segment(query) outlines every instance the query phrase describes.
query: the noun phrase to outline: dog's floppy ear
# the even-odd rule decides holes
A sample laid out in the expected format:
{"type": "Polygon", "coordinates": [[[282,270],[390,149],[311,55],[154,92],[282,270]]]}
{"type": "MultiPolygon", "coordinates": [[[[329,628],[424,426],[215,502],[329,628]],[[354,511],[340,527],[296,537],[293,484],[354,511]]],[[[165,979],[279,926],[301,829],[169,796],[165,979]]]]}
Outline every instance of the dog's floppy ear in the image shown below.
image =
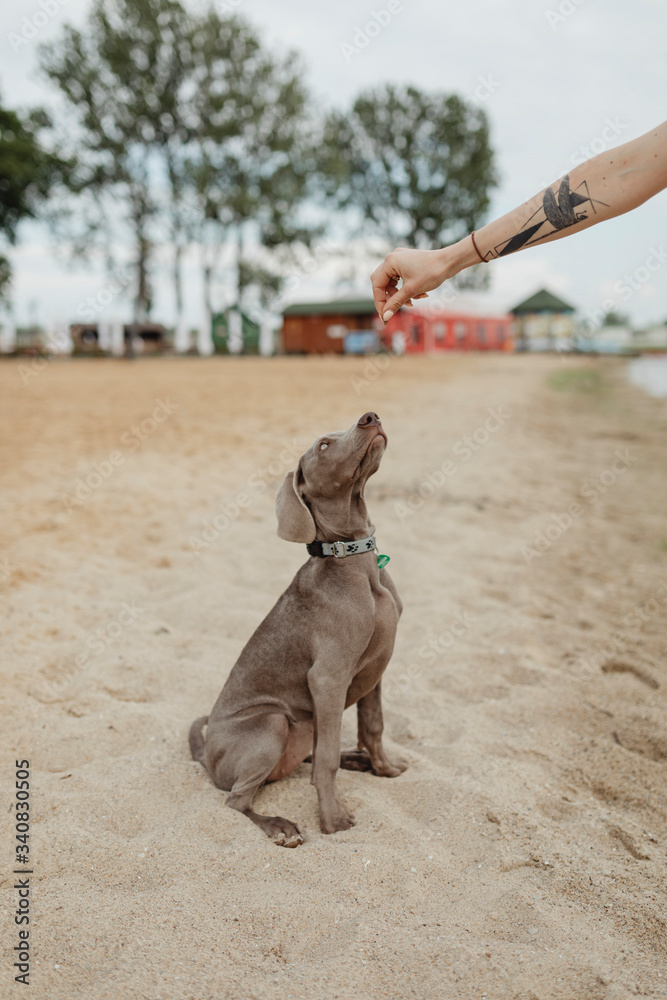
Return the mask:
{"type": "Polygon", "coordinates": [[[301,473],[300,464],[295,471],[287,474],[276,496],[275,507],[278,524],[277,532],[278,536],[285,540],[308,544],[316,538],[316,526],[310,511],[304,502],[299,491],[299,480],[301,473]]]}

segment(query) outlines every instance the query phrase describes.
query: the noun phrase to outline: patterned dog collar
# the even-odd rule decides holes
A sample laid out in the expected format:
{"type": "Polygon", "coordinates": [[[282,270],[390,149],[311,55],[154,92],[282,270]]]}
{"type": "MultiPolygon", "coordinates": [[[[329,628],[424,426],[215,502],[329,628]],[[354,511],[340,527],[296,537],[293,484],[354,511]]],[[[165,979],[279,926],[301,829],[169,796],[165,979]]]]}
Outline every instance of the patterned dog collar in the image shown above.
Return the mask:
{"type": "Polygon", "coordinates": [[[345,541],[336,541],[332,543],[317,541],[312,542],[307,545],[307,551],[311,556],[322,557],[332,556],[339,559],[344,558],[349,555],[360,554],[371,551],[375,551],[376,547],[375,536],[371,536],[357,541],[343,542],[345,541]]]}

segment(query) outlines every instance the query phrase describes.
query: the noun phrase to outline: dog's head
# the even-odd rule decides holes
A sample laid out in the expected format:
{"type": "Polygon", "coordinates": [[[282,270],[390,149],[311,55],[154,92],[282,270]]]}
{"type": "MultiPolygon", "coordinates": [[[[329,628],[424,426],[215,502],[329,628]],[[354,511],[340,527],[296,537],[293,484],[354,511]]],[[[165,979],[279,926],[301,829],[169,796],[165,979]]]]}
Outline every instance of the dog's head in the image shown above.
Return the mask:
{"type": "Polygon", "coordinates": [[[378,470],[387,442],[387,437],[377,414],[369,411],[346,431],[337,431],[319,437],[301,457],[296,470],[287,474],[276,496],[276,511],[278,523],[278,535],[285,540],[308,543],[316,539],[316,521],[319,513],[330,522],[337,522],[344,533],[343,521],[348,518],[353,498],[363,501],[363,488],[368,478],[378,470]]]}

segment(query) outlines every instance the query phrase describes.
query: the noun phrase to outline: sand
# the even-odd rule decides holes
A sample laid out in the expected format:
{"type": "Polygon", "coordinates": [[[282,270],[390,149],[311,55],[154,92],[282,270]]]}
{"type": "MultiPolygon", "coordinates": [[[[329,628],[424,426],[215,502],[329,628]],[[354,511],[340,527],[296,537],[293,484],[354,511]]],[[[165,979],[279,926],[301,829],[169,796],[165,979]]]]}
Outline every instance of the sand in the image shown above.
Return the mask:
{"type": "MultiPolygon", "coordinates": [[[[629,385],[623,362],[495,355],[433,359],[167,359],[123,361],[5,362],[0,365],[2,516],[2,802],[3,996],[55,1000],[216,1000],[220,998],[612,1000],[667,995],[667,919],[665,889],[667,727],[666,404],[629,385]],[[295,820],[306,840],[296,851],[278,848],[245,818],[230,810],[185,745],[190,721],[209,711],[239,651],[304,559],[304,548],[277,539],[273,511],[274,490],[315,435],[350,424],[369,408],[381,413],[390,447],[368,490],[369,507],[405,607],[385,685],[386,744],[410,766],[397,780],[341,771],[337,787],[358,823],[344,834],[321,835],[309,764],[258,793],[256,809],[295,820]],[[13,984],[14,913],[12,815],[14,758],[31,760],[31,988],[13,984]]],[[[354,746],[354,710],[343,721],[343,743],[354,746]]]]}

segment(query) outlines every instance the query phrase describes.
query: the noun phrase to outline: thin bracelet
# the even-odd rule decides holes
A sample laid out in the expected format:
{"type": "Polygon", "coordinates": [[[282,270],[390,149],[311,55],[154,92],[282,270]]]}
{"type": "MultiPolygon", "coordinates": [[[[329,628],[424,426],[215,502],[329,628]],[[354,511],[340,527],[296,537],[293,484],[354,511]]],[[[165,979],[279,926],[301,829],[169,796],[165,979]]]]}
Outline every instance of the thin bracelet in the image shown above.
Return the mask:
{"type": "Polygon", "coordinates": [[[475,239],[475,233],[474,230],[471,234],[471,237],[473,244],[475,250],[482,263],[488,263],[481,254],[477,246],[475,239]]]}

